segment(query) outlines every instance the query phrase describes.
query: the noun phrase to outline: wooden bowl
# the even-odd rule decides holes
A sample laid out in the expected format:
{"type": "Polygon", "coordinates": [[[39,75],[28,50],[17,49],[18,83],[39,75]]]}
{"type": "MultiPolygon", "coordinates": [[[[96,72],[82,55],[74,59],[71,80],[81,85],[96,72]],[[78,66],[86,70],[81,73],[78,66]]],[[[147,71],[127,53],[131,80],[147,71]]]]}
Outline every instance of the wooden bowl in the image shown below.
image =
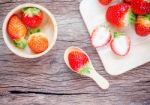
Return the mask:
{"type": "Polygon", "coordinates": [[[54,17],[51,12],[42,6],[36,4],[26,3],[27,4],[23,4],[15,8],[11,11],[9,12],[4,21],[2,30],[3,32],[3,37],[6,44],[11,51],[15,54],[21,57],[28,58],[36,58],[41,56],[45,54],[49,51],[51,50],[55,43],[57,38],[57,25],[54,17]],[[38,54],[31,51],[31,50],[28,46],[24,49],[20,49],[14,46],[12,39],[10,39],[9,35],[8,37],[7,29],[7,25],[10,18],[13,14],[18,14],[20,13],[22,8],[26,8],[24,7],[35,7],[40,9],[43,13],[43,20],[39,28],[41,29],[41,32],[45,34],[48,39],[49,43],[49,45],[48,49],[41,53],[38,53],[38,54]]]}

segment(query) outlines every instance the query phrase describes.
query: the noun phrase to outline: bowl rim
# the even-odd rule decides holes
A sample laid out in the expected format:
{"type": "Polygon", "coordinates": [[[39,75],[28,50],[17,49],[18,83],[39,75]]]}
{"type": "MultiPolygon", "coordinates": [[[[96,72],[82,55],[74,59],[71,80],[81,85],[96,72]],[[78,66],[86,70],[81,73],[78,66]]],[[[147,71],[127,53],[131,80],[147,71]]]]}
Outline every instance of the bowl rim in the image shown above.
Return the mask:
{"type": "Polygon", "coordinates": [[[49,10],[42,6],[37,4],[29,3],[25,3],[23,4],[22,4],[16,7],[9,12],[6,16],[4,20],[2,28],[2,32],[4,40],[4,41],[9,49],[15,54],[21,57],[26,58],[37,58],[42,56],[49,52],[52,48],[56,42],[57,36],[57,24],[55,19],[53,15],[49,10]],[[45,12],[50,18],[54,27],[53,39],[50,43],[48,49],[41,53],[33,55],[29,55],[21,53],[19,53],[12,48],[9,41],[8,41],[6,36],[7,34],[6,35],[7,31],[6,32],[7,28],[7,24],[10,18],[16,11],[21,9],[26,7],[36,7],[45,12]]]}

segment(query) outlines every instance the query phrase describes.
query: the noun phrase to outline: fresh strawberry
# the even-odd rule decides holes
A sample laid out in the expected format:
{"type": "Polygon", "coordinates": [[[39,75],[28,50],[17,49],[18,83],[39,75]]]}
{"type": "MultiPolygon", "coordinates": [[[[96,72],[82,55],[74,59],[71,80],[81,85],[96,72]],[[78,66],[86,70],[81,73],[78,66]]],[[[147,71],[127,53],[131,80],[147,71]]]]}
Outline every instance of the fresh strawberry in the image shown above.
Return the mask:
{"type": "Polygon", "coordinates": [[[107,5],[111,3],[113,1],[111,0],[98,0],[100,4],[105,5],[107,5]]]}
{"type": "Polygon", "coordinates": [[[96,48],[101,47],[109,43],[111,39],[111,35],[110,30],[105,27],[99,26],[97,27],[96,27],[92,33],[91,38],[91,42],[94,48],[95,47],[96,48]]]}
{"type": "Polygon", "coordinates": [[[137,17],[137,20],[135,24],[135,29],[136,33],[140,36],[145,36],[150,35],[150,14],[148,14],[144,16],[140,15],[137,17]]]}
{"type": "Polygon", "coordinates": [[[150,13],[150,0],[131,0],[131,4],[132,10],[135,14],[142,15],[150,13]]]}
{"type": "Polygon", "coordinates": [[[119,33],[115,32],[114,34],[114,38],[111,42],[110,45],[112,50],[115,54],[120,56],[124,56],[128,54],[130,50],[131,42],[130,38],[127,36],[120,36],[119,33]]]}
{"type": "Polygon", "coordinates": [[[9,20],[7,27],[7,31],[9,36],[10,36],[10,38],[14,40],[24,38],[25,37],[27,33],[27,29],[25,25],[24,25],[17,15],[13,15],[9,20]]]}
{"type": "Polygon", "coordinates": [[[110,25],[114,26],[118,28],[120,28],[130,25],[128,24],[133,24],[135,20],[135,16],[132,12],[131,10],[131,6],[129,4],[125,3],[121,3],[119,4],[118,4],[111,6],[107,9],[106,15],[106,19],[110,24],[110,25]]]}
{"type": "Polygon", "coordinates": [[[80,71],[82,67],[83,68],[89,61],[89,57],[88,59],[87,54],[86,56],[83,52],[79,51],[74,51],[70,52],[68,56],[69,64],[73,71],[76,72],[80,72],[79,69],[80,71]]]}
{"type": "Polygon", "coordinates": [[[47,50],[48,46],[48,40],[46,36],[45,38],[45,35],[41,33],[33,33],[35,34],[30,35],[27,42],[28,42],[28,45],[33,52],[38,53],[45,52],[43,51],[47,50]]]}
{"type": "Polygon", "coordinates": [[[22,15],[22,20],[27,27],[34,28],[38,27],[41,23],[43,18],[43,16],[42,11],[37,8],[33,7],[28,7],[26,8],[25,8],[21,11],[23,12],[22,15]]]}

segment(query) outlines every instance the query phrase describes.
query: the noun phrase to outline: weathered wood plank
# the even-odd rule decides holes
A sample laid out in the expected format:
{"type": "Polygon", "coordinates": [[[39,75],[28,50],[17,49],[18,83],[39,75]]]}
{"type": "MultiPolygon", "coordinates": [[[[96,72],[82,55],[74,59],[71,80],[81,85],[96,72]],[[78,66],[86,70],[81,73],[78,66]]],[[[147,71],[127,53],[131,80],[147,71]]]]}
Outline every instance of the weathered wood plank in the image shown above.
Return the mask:
{"type": "Polygon", "coordinates": [[[31,0],[1,0],[0,3],[0,49],[1,47],[0,56],[0,87],[2,95],[0,99],[0,105],[51,105],[55,104],[64,105],[75,105],[79,104],[86,105],[84,104],[91,105],[108,105],[150,105],[150,62],[144,65],[126,73],[122,75],[113,77],[109,75],[105,72],[102,64],[97,54],[95,49],[91,47],[87,30],[80,15],[78,7],[81,0],[32,0],[32,3],[37,3],[42,5],[46,7],[55,15],[58,25],[58,39],[56,44],[52,50],[46,55],[42,57],[35,59],[26,59],[18,57],[11,52],[6,46],[3,40],[2,35],[2,26],[3,20],[8,12],[16,6],[23,3],[27,2],[31,2],[31,0]],[[63,54],[66,48],[73,45],[80,47],[84,49],[88,54],[90,56],[94,66],[98,71],[99,73],[103,75],[110,81],[111,85],[109,89],[104,91],[99,88],[93,81],[89,79],[75,74],[70,71],[66,66],[63,59],[63,54]],[[5,92],[8,94],[5,97],[5,92]],[[7,102],[10,101],[10,103],[7,102]]]}

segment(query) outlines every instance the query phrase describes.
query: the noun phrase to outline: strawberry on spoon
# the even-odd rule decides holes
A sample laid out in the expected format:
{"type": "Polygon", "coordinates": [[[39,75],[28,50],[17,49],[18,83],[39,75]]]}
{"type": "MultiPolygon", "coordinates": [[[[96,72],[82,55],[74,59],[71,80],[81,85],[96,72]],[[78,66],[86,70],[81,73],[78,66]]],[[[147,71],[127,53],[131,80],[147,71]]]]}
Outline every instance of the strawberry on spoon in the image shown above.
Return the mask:
{"type": "Polygon", "coordinates": [[[75,47],[69,47],[66,51],[65,50],[64,59],[67,65],[72,71],[77,73],[81,75],[83,75],[91,78],[103,89],[107,89],[109,86],[109,84],[107,80],[96,72],[88,56],[82,49],[75,47]]]}
{"type": "Polygon", "coordinates": [[[119,35],[119,33],[117,32],[114,33],[114,38],[111,42],[110,44],[111,48],[111,49],[114,53],[115,54],[120,56],[124,56],[128,54],[130,50],[131,42],[130,38],[127,36],[123,35],[119,35]]]}
{"type": "Polygon", "coordinates": [[[110,30],[103,26],[99,26],[95,28],[92,33],[91,38],[91,42],[94,48],[95,47],[96,48],[101,47],[109,43],[111,39],[111,35],[110,30]]]}

